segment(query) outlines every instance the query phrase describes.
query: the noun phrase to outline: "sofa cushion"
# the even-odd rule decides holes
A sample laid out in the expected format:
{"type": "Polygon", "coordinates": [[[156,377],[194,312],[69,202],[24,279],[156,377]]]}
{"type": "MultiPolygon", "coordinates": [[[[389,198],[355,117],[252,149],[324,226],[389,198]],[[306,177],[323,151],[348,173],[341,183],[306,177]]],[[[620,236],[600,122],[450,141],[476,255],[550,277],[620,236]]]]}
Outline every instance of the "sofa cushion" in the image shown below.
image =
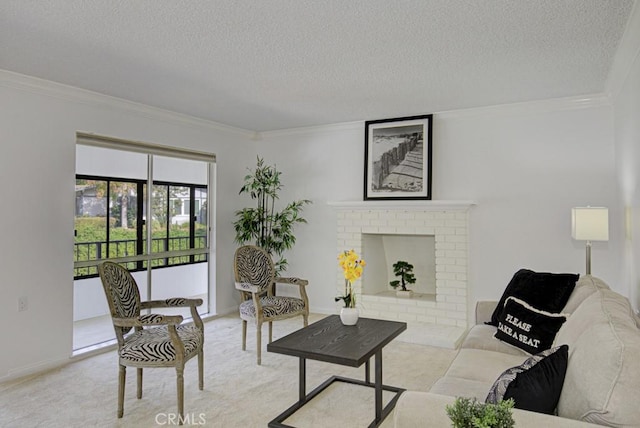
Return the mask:
{"type": "Polygon", "coordinates": [[[513,277],[507,286],[491,318],[490,325],[498,326],[498,317],[503,310],[506,299],[511,296],[518,298],[526,302],[530,305],[541,310],[553,313],[557,313],[561,311],[568,301],[578,279],[580,275],[565,273],[546,273],[536,272],[526,269],[520,269],[513,277]]]}
{"type": "Polygon", "coordinates": [[[461,345],[461,348],[475,349],[491,351],[524,357],[527,354],[522,350],[499,340],[494,337],[497,330],[497,328],[491,325],[477,324],[471,328],[461,345]]]}
{"type": "Polygon", "coordinates": [[[439,379],[431,388],[429,392],[456,397],[476,398],[479,402],[487,395],[487,391],[491,388],[491,382],[467,379],[450,376],[446,376],[439,379]]]}
{"type": "Polygon", "coordinates": [[[513,398],[516,408],[550,414],[554,414],[562,389],[567,366],[568,352],[568,345],[548,349],[529,358],[519,366],[508,369],[500,375],[490,390],[485,401],[489,403],[498,404],[501,400],[513,398]]]}
{"type": "Polygon", "coordinates": [[[474,380],[482,382],[488,385],[484,395],[478,398],[484,400],[488,390],[495,380],[505,369],[522,364],[526,360],[527,356],[523,354],[518,356],[497,352],[473,349],[460,349],[456,357],[451,364],[445,375],[460,378],[474,380]]]}
{"type": "Polygon", "coordinates": [[[525,302],[514,297],[510,297],[506,299],[504,309],[498,318],[498,328],[495,335],[496,338],[519,348],[530,354],[536,354],[547,349],[551,348],[558,330],[566,320],[566,314],[551,313],[539,310],[531,306],[525,302]]]}
{"type": "Polygon", "coordinates": [[[558,404],[558,414],[561,416],[609,426],[637,426],[640,419],[640,335],[631,306],[626,298],[610,290],[599,289],[583,301],[562,328],[557,337],[557,342],[569,343],[569,361],[563,391],[558,404]]]}
{"type": "Polygon", "coordinates": [[[571,295],[565,306],[562,310],[563,313],[573,313],[578,306],[588,297],[600,289],[610,289],[601,279],[588,275],[584,275],[579,278],[571,295]]]}

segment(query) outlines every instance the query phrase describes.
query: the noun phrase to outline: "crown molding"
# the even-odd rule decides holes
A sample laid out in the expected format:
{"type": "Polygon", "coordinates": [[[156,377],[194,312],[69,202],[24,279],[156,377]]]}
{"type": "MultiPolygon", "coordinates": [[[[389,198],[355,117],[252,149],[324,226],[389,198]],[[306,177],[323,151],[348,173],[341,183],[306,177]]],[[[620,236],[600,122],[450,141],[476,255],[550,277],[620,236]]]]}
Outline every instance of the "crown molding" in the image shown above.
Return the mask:
{"type": "Polygon", "coordinates": [[[261,139],[268,138],[292,135],[299,135],[335,132],[352,131],[356,130],[364,132],[364,120],[362,121],[342,122],[333,124],[319,125],[278,130],[267,131],[259,132],[261,139]]]}
{"type": "Polygon", "coordinates": [[[130,112],[146,118],[183,125],[203,127],[217,131],[233,134],[252,139],[256,138],[256,132],[234,127],[172,111],[154,107],[120,98],[115,97],[63,84],[5,70],[0,70],[0,86],[33,93],[72,102],[102,106],[130,112]]]}
{"type": "Polygon", "coordinates": [[[528,114],[534,114],[599,107],[612,105],[608,94],[600,93],[577,96],[564,97],[531,101],[480,107],[465,109],[446,111],[434,113],[434,119],[460,119],[477,117],[498,116],[514,116],[528,114]]]}
{"type": "MultiPolygon", "coordinates": [[[[26,91],[73,102],[105,106],[129,111],[143,117],[185,125],[203,127],[240,136],[255,141],[260,141],[276,137],[338,132],[364,132],[365,120],[260,132],[242,129],[203,119],[122,99],[79,88],[0,69],[0,86],[26,91]]],[[[498,116],[508,116],[607,106],[612,105],[608,92],[581,96],[558,98],[447,111],[434,112],[434,120],[498,116]]],[[[634,11],[640,9],[636,4],[634,11]]],[[[636,58],[640,51],[636,51],[636,58]]]]}
{"type": "MultiPolygon", "coordinates": [[[[449,119],[462,119],[478,117],[505,116],[512,116],[592,108],[612,105],[608,94],[598,93],[579,96],[557,98],[489,106],[477,107],[465,109],[437,112],[433,113],[434,120],[449,119]]],[[[257,139],[263,139],[282,136],[312,134],[327,132],[356,131],[364,131],[365,121],[358,121],[280,130],[259,132],[257,139]]]]}

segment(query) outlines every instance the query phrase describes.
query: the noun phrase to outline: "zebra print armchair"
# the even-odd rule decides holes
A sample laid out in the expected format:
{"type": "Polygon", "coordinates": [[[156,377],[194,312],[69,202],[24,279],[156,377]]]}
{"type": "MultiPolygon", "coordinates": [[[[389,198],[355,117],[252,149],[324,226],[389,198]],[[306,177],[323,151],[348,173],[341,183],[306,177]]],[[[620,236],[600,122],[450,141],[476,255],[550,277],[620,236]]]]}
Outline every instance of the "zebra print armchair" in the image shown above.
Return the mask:
{"type": "Polygon", "coordinates": [[[184,410],[184,383],[183,374],[186,361],[197,355],[198,363],[199,389],[203,390],[203,354],[204,332],[203,323],[196,309],[203,303],[202,299],[175,298],[163,300],[141,302],[138,286],[128,270],[118,264],[106,261],[98,266],[98,270],[109,306],[118,344],[119,368],[118,407],[117,412],[118,418],[123,418],[123,410],[126,370],[126,366],[137,367],[137,399],[142,398],[142,378],[144,367],[175,367],[177,378],[177,399],[179,422],[182,425],[184,410]],[[192,323],[182,324],[183,317],[179,315],[141,314],[141,310],[156,308],[176,308],[189,307],[193,319],[192,323]]]}
{"type": "Polygon", "coordinates": [[[269,344],[272,340],[272,322],[297,316],[303,316],[303,326],[308,326],[309,305],[305,287],[309,281],[298,278],[291,278],[275,277],[275,269],[271,258],[267,252],[261,248],[251,245],[245,245],[236,250],[234,257],[235,288],[240,291],[242,299],[239,310],[242,321],[242,351],[246,350],[247,321],[251,321],[256,323],[257,357],[257,364],[261,365],[261,327],[264,322],[269,322],[269,344]],[[299,286],[300,298],[292,297],[276,296],[274,292],[276,283],[290,284],[299,286]]]}

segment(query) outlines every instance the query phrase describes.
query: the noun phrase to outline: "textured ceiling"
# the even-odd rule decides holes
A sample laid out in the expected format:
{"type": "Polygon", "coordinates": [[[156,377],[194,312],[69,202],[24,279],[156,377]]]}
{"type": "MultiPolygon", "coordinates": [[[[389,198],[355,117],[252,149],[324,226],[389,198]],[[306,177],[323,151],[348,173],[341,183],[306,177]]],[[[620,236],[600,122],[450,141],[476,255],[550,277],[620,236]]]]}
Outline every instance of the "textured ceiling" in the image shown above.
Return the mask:
{"type": "Polygon", "coordinates": [[[431,113],[466,108],[601,92],[634,0],[152,0],[0,0],[0,69],[22,73],[254,131],[262,131],[431,113]]]}

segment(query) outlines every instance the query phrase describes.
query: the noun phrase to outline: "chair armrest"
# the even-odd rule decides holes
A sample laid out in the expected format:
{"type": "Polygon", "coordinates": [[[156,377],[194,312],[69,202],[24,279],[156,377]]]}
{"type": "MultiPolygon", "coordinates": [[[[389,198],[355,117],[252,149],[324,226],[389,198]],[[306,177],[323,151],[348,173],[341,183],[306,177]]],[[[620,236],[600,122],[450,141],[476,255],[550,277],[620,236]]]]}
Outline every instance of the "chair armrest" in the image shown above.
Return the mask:
{"type": "Polygon", "coordinates": [[[298,285],[301,298],[303,301],[305,306],[308,312],[309,304],[308,297],[306,292],[306,288],[305,288],[308,284],[308,280],[295,277],[277,277],[274,279],[274,283],[280,283],[285,284],[298,285]]]}
{"type": "MultiPolygon", "coordinates": [[[[169,308],[184,307],[189,307],[190,309],[191,316],[196,326],[201,330],[203,330],[203,324],[200,316],[196,308],[197,307],[203,304],[203,300],[199,298],[195,299],[183,298],[170,298],[163,300],[156,300],[141,302],[141,309],[160,308],[165,307],[169,308]]],[[[182,323],[182,317],[180,321],[182,323]]]]}
{"type": "Polygon", "coordinates": [[[475,324],[482,324],[491,320],[491,317],[494,311],[498,304],[498,301],[481,300],[476,303],[475,314],[475,324]]]}
{"type": "Polygon", "coordinates": [[[290,284],[304,286],[308,285],[308,280],[295,277],[276,277],[273,281],[277,283],[290,284]]]}
{"type": "Polygon", "coordinates": [[[255,286],[251,284],[242,282],[235,282],[234,284],[236,289],[243,292],[256,293],[258,293],[260,290],[258,286],[255,286]]]}
{"type": "Polygon", "coordinates": [[[198,298],[199,299],[177,298],[170,298],[163,300],[156,300],[141,302],[141,309],[159,308],[166,307],[190,307],[199,306],[203,304],[203,300],[198,298]]]}
{"type": "Polygon", "coordinates": [[[113,320],[114,325],[118,327],[139,327],[157,325],[178,325],[183,321],[183,317],[179,315],[146,314],[135,318],[122,318],[114,317],[113,320]]]}

